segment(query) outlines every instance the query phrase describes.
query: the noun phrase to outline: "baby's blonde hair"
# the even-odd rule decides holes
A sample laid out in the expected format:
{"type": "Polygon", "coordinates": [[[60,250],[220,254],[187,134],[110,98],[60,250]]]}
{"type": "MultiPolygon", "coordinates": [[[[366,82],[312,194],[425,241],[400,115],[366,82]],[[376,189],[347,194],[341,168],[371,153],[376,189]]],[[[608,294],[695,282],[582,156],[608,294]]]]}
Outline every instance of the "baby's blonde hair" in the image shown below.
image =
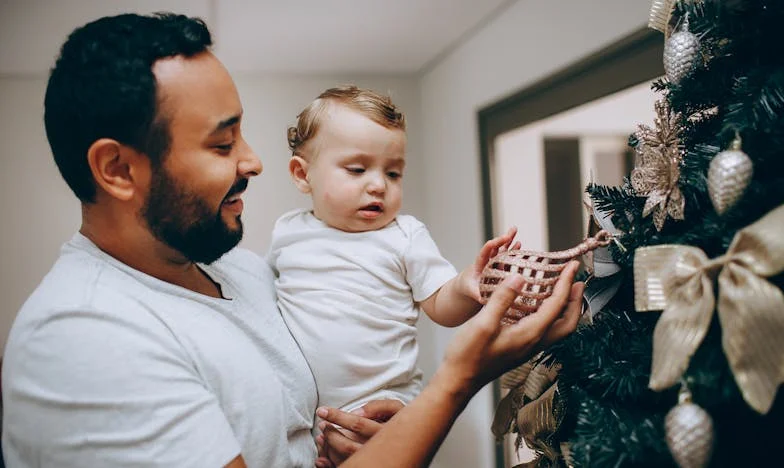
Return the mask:
{"type": "Polygon", "coordinates": [[[317,134],[325,112],[330,103],[339,103],[359,112],[375,122],[387,128],[399,129],[405,132],[405,116],[391,100],[389,96],[379,94],[371,90],[359,88],[353,85],[346,85],[328,89],[323,92],[298,115],[296,126],[288,127],[288,143],[293,155],[304,156],[301,152],[302,147],[317,134]]]}

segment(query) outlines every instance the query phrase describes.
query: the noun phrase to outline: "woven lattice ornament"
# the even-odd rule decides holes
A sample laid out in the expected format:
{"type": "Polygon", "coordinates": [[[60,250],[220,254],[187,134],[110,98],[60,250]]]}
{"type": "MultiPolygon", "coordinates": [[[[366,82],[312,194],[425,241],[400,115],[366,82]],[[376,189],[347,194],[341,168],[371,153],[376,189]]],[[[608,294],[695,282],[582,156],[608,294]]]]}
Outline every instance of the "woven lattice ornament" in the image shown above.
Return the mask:
{"type": "Polygon", "coordinates": [[[537,311],[543,301],[549,297],[552,293],[554,285],[569,261],[574,260],[588,252],[607,245],[612,241],[612,234],[602,229],[594,236],[588,238],[577,246],[567,250],[556,252],[542,252],[526,250],[510,250],[500,253],[491,259],[483,270],[480,280],[480,292],[483,298],[489,298],[497,286],[508,276],[512,274],[521,274],[524,279],[524,284],[520,293],[502,319],[502,323],[509,324],[515,323],[523,317],[537,311]]]}

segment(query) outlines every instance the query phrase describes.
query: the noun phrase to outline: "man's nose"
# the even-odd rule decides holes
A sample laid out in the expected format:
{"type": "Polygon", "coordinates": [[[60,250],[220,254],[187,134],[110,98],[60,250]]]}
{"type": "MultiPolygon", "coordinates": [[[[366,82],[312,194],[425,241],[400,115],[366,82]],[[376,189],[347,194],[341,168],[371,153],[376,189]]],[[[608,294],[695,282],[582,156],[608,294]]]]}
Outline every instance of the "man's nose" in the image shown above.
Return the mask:
{"type": "Polygon", "coordinates": [[[240,160],[238,164],[238,171],[241,176],[246,177],[252,177],[261,174],[263,170],[263,166],[260,159],[249,145],[243,140],[241,150],[240,160]]]}

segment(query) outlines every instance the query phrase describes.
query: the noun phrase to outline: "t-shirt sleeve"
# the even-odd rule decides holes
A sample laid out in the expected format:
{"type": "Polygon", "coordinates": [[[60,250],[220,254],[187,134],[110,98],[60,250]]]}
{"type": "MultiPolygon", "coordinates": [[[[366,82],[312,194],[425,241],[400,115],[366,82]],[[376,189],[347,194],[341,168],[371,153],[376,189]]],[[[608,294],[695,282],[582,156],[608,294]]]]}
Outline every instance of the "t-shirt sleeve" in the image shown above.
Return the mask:
{"type": "Polygon", "coordinates": [[[126,467],[151,466],[223,466],[240,454],[240,446],[216,398],[200,375],[198,370],[165,326],[155,321],[125,321],[120,313],[113,315],[91,310],[74,310],[55,314],[13,343],[6,352],[15,354],[12,359],[7,359],[3,379],[5,397],[11,404],[5,408],[3,443],[6,460],[9,466],[46,466],[69,467],[98,466],[126,467]]]}
{"type": "Polygon", "coordinates": [[[429,297],[448,281],[456,276],[457,272],[451,263],[441,255],[437,246],[431,237],[426,227],[422,223],[416,222],[411,231],[409,245],[404,254],[404,260],[406,271],[406,279],[412,290],[413,299],[417,302],[421,302],[429,297]]]}

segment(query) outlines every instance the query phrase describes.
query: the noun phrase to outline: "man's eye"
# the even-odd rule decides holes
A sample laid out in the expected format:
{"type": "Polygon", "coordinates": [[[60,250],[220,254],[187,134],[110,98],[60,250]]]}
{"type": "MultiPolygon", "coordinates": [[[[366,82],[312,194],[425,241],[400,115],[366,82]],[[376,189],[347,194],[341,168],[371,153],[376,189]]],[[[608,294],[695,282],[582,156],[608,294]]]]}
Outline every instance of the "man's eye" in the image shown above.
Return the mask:
{"type": "Polygon", "coordinates": [[[223,145],[216,145],[215,148],[224,153],[230,153],[233,148],[235,143],[231,141],[231,143],[223,145]]]}
{"type": "Polygon", "coordinates": [[[365,172],[365,169],[361,167],[347,167],[346,170],[351,173],[356,174],[361,174],[365,172]]]}
{"type": "Polygon", "coordinates": [[[402,175],[400,172],[393,171],[389,171],[391,172],[387,172],[387,176],[391,178],[392,179],[397,179],[403,176],[402,175]]]}

